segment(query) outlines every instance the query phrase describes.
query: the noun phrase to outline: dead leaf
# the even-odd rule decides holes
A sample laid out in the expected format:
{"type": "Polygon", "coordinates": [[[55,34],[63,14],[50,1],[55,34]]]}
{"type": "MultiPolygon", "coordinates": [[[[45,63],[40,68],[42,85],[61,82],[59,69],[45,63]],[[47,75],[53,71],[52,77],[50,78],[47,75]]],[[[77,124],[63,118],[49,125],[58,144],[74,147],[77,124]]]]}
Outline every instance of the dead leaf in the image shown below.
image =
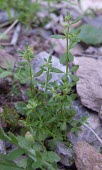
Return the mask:
{"type": "Polygon", "coordinates": [[[17,60],[17,58],[12,56],[13,55],[9,55],[11,54],[6,53],[6,51],[2,49],[0,49],[0,67],[3,68],[8,69],[9,67],[13,68],[17,60]]]}

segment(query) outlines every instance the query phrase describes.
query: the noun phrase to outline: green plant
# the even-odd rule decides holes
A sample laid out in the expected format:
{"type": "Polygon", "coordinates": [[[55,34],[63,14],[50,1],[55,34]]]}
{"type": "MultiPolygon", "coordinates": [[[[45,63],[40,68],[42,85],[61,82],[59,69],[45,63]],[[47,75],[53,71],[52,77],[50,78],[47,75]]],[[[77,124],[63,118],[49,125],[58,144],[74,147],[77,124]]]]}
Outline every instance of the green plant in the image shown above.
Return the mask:
{"type": "Polygon", "coordinates": [[[0,3],[0,9],[2,9],[6,10],[10,19],[12,19],[11,14],[11,9],[13,9],[15,13],[13,17],[18,19],[18,20],[24,24],[27,24],[25,25],[30,26],[31,22],[34,22],[36,19],[36,13],[39,11],[40,7],[40,2],[39,4],[36,0],[36,2],[32,2],[31,0],[12,0],[14,1],[4,0],[6,1],[1,0],[0,3]]]}
{"type": "MultiPolygon", "coordinates": [[[[40,11],[42,6],[41,1],[37,0],[34,1],[30,0],[7,0],[3,1],[5,0],[0,0],[0,10],[6,10],[8,15],[11,20],[13,20],[17,19],[22,23],[29,27],[32,25],[34,25],[36,26],[38,23],[39,25],[40,19],[37,17],[36,13],[40,11]],[[13,9],[14,13],[12,15],[12,11],[13,9]],[[36,21],[38,21],[39,19],[39,22],[36,21]]],[[[50,12],[54,12],[55,11],[54,7],[51,6],[52,3],[57,3],[55,2],[60,3],[61,1],[61,0],[42,0],[42,2],[46,1],[48,3],[48,7],[47,5],[43,10],[48,11],[48,15],[43,21],[43,22],[46,21],[46,22],[49,21],[49,16],[50,12]]],[[[71,4],[75,4],[74,3],[68,0],[62,0],[64,1],[66,1],[71,4]]]]}
{"type": "Polygon", "coordinates": [[[94,26],[92,26],[88,24],[85,24],[83,25],[76,30],[79,30],[80,28],[81,31],[79,35],[78,36],[81,42],[84,42],[85,44],[96,45],[101,44],[102,42],[102,29],[98,28],[94,26]]]}
{"type": "Polygon", "coordinates": [[[8,126],[12,128],[13,127],[14,128],[15,126],[15,128],[19,127],[18,122],[19,118],[19,114],[18,113],[15,109],[15,108],[7,106],[5,106],[3,111],[4,112],[0,113],[0,117],[2,120],[2,124],[3,124],[7,123],[7,127],[8,126]]]}
{"type": "MultiPolygon", "coordinates": [[[[26,90],[26,95],[28,96],[28,100],[26,103],[20,102],[15,103],[15,106],[18,112],[24,116],[24,118],[21,122],[25,128],[27,133],[23,136],[16,136],[10,132],[9,132],[7,136],[1,128],[0,133],[0,138],[8,140],[18,146],[18,148],[7,155],[0,156],[0,167],[3,168],[7,165],[7,168],[11,169],[12,166],[14,170],[20,169],[33,170],[39,168],[43,170],[47,169],[52,170],[57,169],[57,162],[61,159],[58,155],[52,151],[48,151],[47,148],[48,146],[51,148],[55,147],[57,141],[63,141],[67,143],[66,134],[67,131],[77,132],[80,128],[80,126],[84,121],[74,119],[76,113],[72,106],[72,102],[76,97],[72,89],[72,87],[76,84],[79,79],[77,76],[72,74],[74,72],[78,69],[78,65],[74,66],[69,70],[68,63],[73,61],[74,58],[70,52],[70,49],[79,41],[77,38],[79,31],[73,33],[70,29],[70,25],[78,21],[70,22],[71,17],[69,13],[65,18],[65,23],[63,33],[63,35],[53,35],[52,38],[61,38],[66,39],[66,50],[62,57],[60,58],[60,62],[66,64],[66,72],[64,73],[60,70],[52,66],[52,56],[49,56],[48,60],[45,58],[45,64],[41,66],[39,71],[36,73],[33,72],[31,65],[31,61],[34,57],[33,53],[30,48],[26,45],[26,50],[20,52],[21,56],[26,60],[23,62],[19,63],[18,67],[13,73],[13,79],[20,82],[21,84],[24,83],[29,82],[30,88],[26,90]],[[44,71],[46,74],[46,82],[40,82],[41,89],[36,89],[37,83],[35,78],[43,74],[44,71]],[[52,72],[57,73],[62,73],[62,78],[60,84],[52,81],[52,72]],[[14,160],[23,154],[27,154],[20,162],[14,163],[14,160]],[[46,139],[47,141],[48,145],[47,147],[45,143],[46,139]],[[71,78],[71,82],[68,80],[71,78]]],[[[6,71],[1,70],[1,74],[0,75],[2,78],[8,76],[8,75],[12,76],[12,71],[9,75],[5,74],[6,71]]]]}

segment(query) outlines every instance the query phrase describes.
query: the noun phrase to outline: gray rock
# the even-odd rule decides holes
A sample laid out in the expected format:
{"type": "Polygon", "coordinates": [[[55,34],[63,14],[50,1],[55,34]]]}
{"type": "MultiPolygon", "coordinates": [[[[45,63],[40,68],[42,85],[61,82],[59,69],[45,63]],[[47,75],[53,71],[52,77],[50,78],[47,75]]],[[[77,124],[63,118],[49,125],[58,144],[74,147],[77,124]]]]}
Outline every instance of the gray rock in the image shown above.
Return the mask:
{"type": "Polygon", "coordinates": [[[102,104],[101,107],[99,114],[99,117],[102,121],[102,104]]]}
{"type": "Polygon", "coordinates": [[[84,51],[85,57],[93,58],[98,60],[102,60],[102,47],[94,47],[90,46],[84,51]]]}
{"type": "Polygon", "coordinates": [[[86,54],[93,54],[98,53],[98,48],[91,46],[89,46],[85,51],[86,54]]]}
{"type": "Polygon", "coordinates": [[[60,162],[64,165],[67,166],[71,166],[73,163],[74,162],[73,155],[74,154],[72,149],[70,148],[69,148],[63,144],[59,142],[57,142],[56,152],[61,158],[60,162]]]}
{"type": "Polygon", "coordinates": [[[101,108],[102,102],[102,61],[96,61],[98,60],[82,57],[76,57],[74,63],[75,64],[79,64],[79,68],[76,74],[79,76],[79,80],[77,84],[77,91],[78,95],[80,98],[83,105],[94,111],[99,112],[101,108]]]}
{"type": "MultiPolygon", "coordinates": [[[[7,12],[5,11],[0,11],[0,23],[6,22],[10,20],[7,12]]],[[[12,20],[15,16],[15,12],[12,8],[12,10],[10,10],[10,13],[12,20]]]]}
{"type": "Polygon", "coordinates": [[[83,124],[81,127],[81,131],[78,132],[78,135],[73,134],[75,133],[69,132],[67,134],[68,139],[74,146],[77,142],[84,141],[85,141],[89,143],[92,143],[94,147],[98,150],[100,150],[100,147],[102,147],[102,143],[100,142],[92,131],[93,130],[102,140],[102,124],[98,116],[98,115],[93,112],[89,111],[88,109],[81,105],[82,104],[78,101],[75,101],[73,104],[74,109],[77,111],[77,115],[76,115],[75,119],[81,119],[79,118],[88,116],[89,118],[87,120],[88,124],[86,125],[89,127],[87,127],[83,124]],[[92,130],[88,129],[91,128],[92,130]]]}
{"type": "MultiPolygon", "coordinates": [[[[102,1],[100,0],[95,1],[97,0],[89,0],[91,1],[87,0],[82,0],[80,5],[81,7],[81,11],[83,11],[83,13],[86,12],[90,12],[92,14],[92,11],[90,10],[96,11],[96,13],[97,15],[99,10],[100,12],[102,8],[102,1]]],[[[95,18],[94,15],[89,15],[89,16],[93,16],[93,18],[95,18]]],[[[89,21],[89,23],[90,23],[90,22],[89,21]]],[[[96,25],[95,24],[95,26],[96,26],[96,25]]]]}
{"type": "MultiPolygon", "coordinates": [[[[44,52],[40,52],[36,57],[36,58],[33,59],[32,63],[32,67],[34,71],[34,73],[36,73],[40,70],[40,66],[41,66],[46,63],[45,62],[44,58],[47,59],[49,58],[50,54],[47,53],[43,51],[44,52]]],[[[64,65],[60,64],[59,59],[57,57],[53,56],[52,57],[52,66],[59,69],[65,73],[66,67],[64,65]]],[[[63,75],[63,73],[52,73],[52,77],[51,81],[54,82],[52,81],[57,81],[59,84],[61,80],[61,78],[63,75]]],[[[45,81],[46,79],[46,75],[44,72],[43,74],[36,78],[36,79],[38,82],[41,81],[45,81]]]]}
{"type": "Polygon", "coordinates": [[[100,28],[101,30],[102,26],[101,24],[102,22],[102,15],[97,15],[97,17],[88,16],[86,17],[85,15],[84,20],[85,22],[93,26],[94,27],[100,28]]]}
{"type": "Polygon", "coordinates": [[[75,163],[78,170],[102,170],[102,154],[98,153],[97,152],[94,147],[85,142],[80,142],[75,145],[75,150],[74,148],[75,152],[75,163]]]}
{"type": "Polygon", "coordinates": [[[47,39],[51,36],[51,32],[46,30],[42,28],[34,28],[36,29],[28,30],[27,28],[26,32],[27,36],[31,36],[30,37],[33,35],[39,36],[45,38],[43,39],[47,39]]]}

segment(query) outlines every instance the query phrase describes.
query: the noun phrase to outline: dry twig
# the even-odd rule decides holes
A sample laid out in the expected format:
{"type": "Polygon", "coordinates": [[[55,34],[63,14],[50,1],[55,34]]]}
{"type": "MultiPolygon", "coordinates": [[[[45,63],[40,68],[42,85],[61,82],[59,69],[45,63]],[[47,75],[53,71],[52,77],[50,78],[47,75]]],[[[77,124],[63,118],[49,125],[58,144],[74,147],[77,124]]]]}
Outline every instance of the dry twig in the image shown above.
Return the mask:
{"type": "Polygon", "coordinates": [[[17,20],[4,32],[0,37],[0,41],[3,37],[3,36],[7,35],[10,30],[18,23],[18,20],[17,20]]]}

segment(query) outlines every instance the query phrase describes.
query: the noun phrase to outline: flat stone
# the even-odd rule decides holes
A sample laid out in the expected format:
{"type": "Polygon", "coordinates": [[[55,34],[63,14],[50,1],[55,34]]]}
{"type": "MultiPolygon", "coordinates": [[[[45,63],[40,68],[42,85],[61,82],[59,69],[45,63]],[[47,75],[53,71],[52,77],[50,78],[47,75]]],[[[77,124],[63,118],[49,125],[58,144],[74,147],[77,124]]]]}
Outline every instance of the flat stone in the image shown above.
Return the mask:
{"type": "Polygon", "coordinates": [[[56,152],[61,158],[60,162],[65,166],[66,166],[70,167],[73,163],[74,162],[73,155],[73,150],[70,148],[69,148],[62,143],[58,142],[57,143],[56,152]]]}
{"type": "Polygon", "coordinates": [[[81,10],[83,10],[83,12],[88,11],[89,8],[89,10],[92,9],[95,11],[101,10],[102,8],[102,0],[96,0],[98,1],[94,0],[82,0],[81,3],[81,10]]]}
{"type": "MultiPolygon", "coordinates": [[[[0,11],[0,23],[3,23],[9,21],[10,19],[7,12],[5,11],[0,11]]],[[[15,11],[14,10],[10,10],[10,17],[13,19],[15,16],[15,11]]]]}
{"type": "Polygon", "coordinates": [[[77,73],[76,73],[79,78],[79,80],[76,87],[77,89],[77,93],[80,98],[82,104],[88,108],[94,111],[99,112],[101,112],[100,111],[102,104],[102,61],[99,60],[99,61],[92,58],[78,57],[76,57],[74,62],[75,66],[77,64],[79,65],[79,69],[78,69],[77,73]]]}
{"type": "Polygon", "coordinates": [[[102,104],[101,107],[99,114],[99,117],[102,121],[102,104]]]}
{"type": "Polygon", "coordinates": [[[101,25],[102,21],[102,14],[100,15],[95,16],[97,17],[93,16],[93,17],[89,15],[90,16],[85,17],[87,16],[84,17],[84,21],[90,25],[92,25],[94,27],[100,28],[101,30],[102,26],[102,23],[101,25]]]}
{"type": "Polygon", "coordinates": [[[75,146],[74,150],[75,152],[75,163],[78,170],[102,170],[102,154],[98,153],[93,146],[89,144],[86,142],[78,142],[75,146]]]}
{"type": "Polygon", "coordinates": [[[75,101],[74,100],[73,106],[77,113],[75,119],[76,119],[80,120],[81,116],[82,118],[87,116],[88,117],[90,118],[87,118],[87,124],[88,122],[87,126],[88,126],[87,128],[84,124],[80,127],[81,129],[82,130],[77,132],[79,133],[76,135],[74,133],[70,132],[67,133],[67,137],[70,142],[74,145],[78,142],[85,141],[92,144],[95,148],[99,151],[102,146],[101,142],[100,142],[92,131],[92,130],[98,135],[101,140],[102,138],[102,124],[99,117],[96,113],[91,111],[92,110],[89,110],[82,105],[79,100],[75,101]],[[89,129],[90,127],[91,129],[91,130],[89,129]]]}

